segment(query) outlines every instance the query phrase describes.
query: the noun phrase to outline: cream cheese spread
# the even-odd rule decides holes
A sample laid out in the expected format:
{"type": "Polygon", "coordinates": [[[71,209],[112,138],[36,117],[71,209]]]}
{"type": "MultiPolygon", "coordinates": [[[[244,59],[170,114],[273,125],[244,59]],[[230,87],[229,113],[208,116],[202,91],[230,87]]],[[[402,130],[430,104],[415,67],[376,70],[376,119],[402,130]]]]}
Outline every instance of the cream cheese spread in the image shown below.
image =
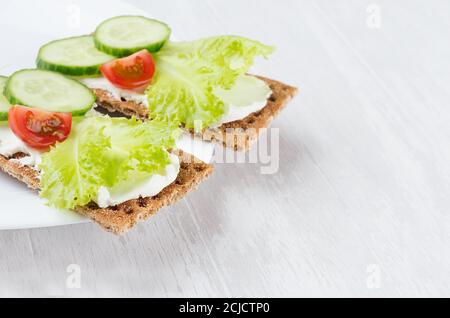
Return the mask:
{"type": "Polygon", "coordinates": [[[26,165],[31,167],[37,170],[38,166],[41,161],[41,153],[37,150],[31,148],[27,146],[24,142],[14,135],[14,134],[8,126],[0,123],[0,155],[7,157],[7,158],[19,153],[22,153],[26,155],[25,157],[18,159],[10,159],[22,165],[26,165]]]}
{"type": "Polygon", "coordinates": [[[117,185],[112,188],[101,187],[98,192],[98,195],[95,201],[100,208],[106,208],[110,206],[114,206],[121,203],[141,197],[151,197],[156,195],[176,180],[180,168],[179,157],[173,154],[170,154],[171,163],[165,167],[165,174],[141,175],[135,175],[131,174],[128,179],[128,180],[117,185]]]}
{"type": "Polygon", "coordinates": [[[216,89],[215,94],[220,97],[227,107],[227,111],[220,120],[217,126],[230,122],[242,119],[253,113],[258,111],[265,107],[268,99],[272,94],[270,87],[263,81],[253,76],[243,75],[238,78],[234,86],[230,90],[216,89]]]}
{"type": "Polygon", "coordinates": [[[141,94],[128,90],[121,89],[116,87],[109,82],[106,78],[102,77],[98,77],[94,78],[84,78],[80,80],[85,85],[92,89],[102,89],[109,92],[112,97],[117,100],[124,99],[128,101],[133,101],[144,105],[148,107],[148,102],[147,98],[145,94],[141,94]]]}

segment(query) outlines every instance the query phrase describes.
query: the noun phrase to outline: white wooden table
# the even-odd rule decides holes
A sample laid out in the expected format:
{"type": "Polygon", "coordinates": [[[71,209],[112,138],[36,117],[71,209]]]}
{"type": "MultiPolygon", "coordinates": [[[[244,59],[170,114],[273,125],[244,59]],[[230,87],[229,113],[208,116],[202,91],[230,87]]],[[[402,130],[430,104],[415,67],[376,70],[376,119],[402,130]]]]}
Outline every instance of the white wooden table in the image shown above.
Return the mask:
{"type": "Polygon", "coordinates": [[[268,62],[260,62],[254,71],[301,87],[301,94],[273,124],[280,129],[280,169],[275,175],[261,175],[259,165],[218,165],[214,176],[196,192],[123,237],[117,238],[90,224],[63,227],[0,232],[0,296],[350,296],[450,296],[450,16],[450,1],[397,0],[375,1],[224,0],[168,1],[130,0],[129,2],[168,22],[183,40],[232,32],[278,46],[278,51],[268,62]],[[67,284],[69,264],[77,264],[81,274],[81,289],[67,284]]]}

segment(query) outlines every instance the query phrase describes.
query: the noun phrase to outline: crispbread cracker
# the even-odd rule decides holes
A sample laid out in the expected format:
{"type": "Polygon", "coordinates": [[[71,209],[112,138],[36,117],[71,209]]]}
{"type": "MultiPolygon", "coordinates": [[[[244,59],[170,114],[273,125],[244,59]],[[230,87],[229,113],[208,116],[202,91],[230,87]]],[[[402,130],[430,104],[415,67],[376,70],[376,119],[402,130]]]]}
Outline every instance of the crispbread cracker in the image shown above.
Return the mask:
{"type": "MultiPolygon", "coordinates": [[[[259,76],[255,76],[267,83],[272,90],[272,94],[268,101],[266,106],[260,110],[251,114],[243,119],[224,124],[217,128],[213,129],[207,129],[197,136],[207,141],[214,141],[236,150],[248,150],[252,143],[257,139],[261,129],[268,127],[272,121],[286,105],[297,93],[297,88],[284,84],[280,82],[259,76]]],[[[109,112],[117,112],[127,116],[135,116],[139,118],[148,118],[149,114],[148,108],[144,105],[133,101],[117,100],[112,97],[107,91],[99,89],[93,89],[97,97],[97,104],[109,112]]],[[[189,132],[194,135],[193,129],[189,132]]]]}
{"type": "MultiPolygon", "coordinates": [[[[174,204],[187,194],[191,190],[197,187],[199,183],[212,174],[213,166],[204,163],[192,156],[178,150],[177,154],[180,158],[180,171],[176,180],[158,194],[156,196],[131,200],[110,208],[99,208],[94,202],[84,207],[79,207],[74,209],[79,213],[84,215],[92,219],[105,229],[116,234],[121,234],[133,227],[137,222],[145,220],[156,213],[160,209],[166,206],[174,204]]],[[[37,171],[28,166],[24,166],[13,160],[21,155],[19,154],[11,158],[6,158],[0,155],[0,168],[10,175],[23,182],[30,188],[34,190],[39,190],[40,186],[39,175],[37,171]]]]}

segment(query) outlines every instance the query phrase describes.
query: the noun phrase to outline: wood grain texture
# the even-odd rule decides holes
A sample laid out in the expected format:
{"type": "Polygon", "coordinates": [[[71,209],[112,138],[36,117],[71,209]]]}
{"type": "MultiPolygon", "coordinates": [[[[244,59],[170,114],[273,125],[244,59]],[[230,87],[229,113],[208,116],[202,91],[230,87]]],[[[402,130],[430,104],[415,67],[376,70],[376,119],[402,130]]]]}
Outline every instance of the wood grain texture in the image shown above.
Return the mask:
{"type": "Polygon", "coordinates": [[[280,171],[273,175],[262,175],[258,165],[218,165],[214,176],[201,189],[120,239],[98,230],[93,224],[54,228],[0,232],[0,296],[248,296],[450,296],[450,124],[450,71],[448,34],[450,17],[450,2],[435,0],[426,2],[418,0],[376,1],[381,11],[381,26],[374,29],[367,26],[368,6],[375,1],[346,1],[252,0],[180,0],[156,1],[130,0],[129,2],[170,23],[180,39],[191,39],[210,35],[230,33],[252,37],[277,46],[277,52],[268,62],[260,62],[252,72],[281,80],[301,88],[301,93],[273,123],[280,129],[280,171]],[[81,265],[82,289],[66,289],[67,266],[73,263],[81,265]],[[379,271],[379,284],[372,285],[373,267],[379,271]]]}

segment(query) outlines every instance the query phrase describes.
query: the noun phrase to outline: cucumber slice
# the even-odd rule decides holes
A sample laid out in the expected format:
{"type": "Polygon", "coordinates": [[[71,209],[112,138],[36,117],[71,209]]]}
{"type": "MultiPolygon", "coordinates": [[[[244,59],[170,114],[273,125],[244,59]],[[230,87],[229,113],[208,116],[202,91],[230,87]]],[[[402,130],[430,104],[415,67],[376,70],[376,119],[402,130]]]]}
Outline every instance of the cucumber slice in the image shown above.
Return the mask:
{"type": "Polygon", "coordinates": [[[96,100],[95,96],[91,90],[76,80],[64,76],[58,73],[45,70],[31,69],[29,70],[22,70],[17,72],[10,76],[4,91],[5,96],[11,104],[16,104],[43,109],[51,111],[72,113],[75,116],[83,115],[91,109],[96,100]]]}
{"type": "Polygon", "coordinates": [[[0,76],[0,121],[7,121],[8,119],[8,112],[11,105],[4,95],[3,94],[4,89],[7,81],[9,79],[6,77],[0,76]]]}
{"type": "Polygon", "coordinates": [[[119,16],[107,20],[100,24],[97,28],[94,35],[94,39],[97,49],[105,53],[119,57],[123,57],[131,55],[143,49],[146,49],[151,52],[155,52],[159,51],[169,38],[172,30],[164,23],[156,20],[140,16],[119,16]]]}
{"type": "Polygon", "coordinates": [[[94,76],[100,74],[100,66],[116,58],[104,53],[96,49],[93,37],[91,36],[80,36],[53,41],[45,45],[40,49],[36,63],[38,68],[53,71],[72,76],[94,76]]]}

